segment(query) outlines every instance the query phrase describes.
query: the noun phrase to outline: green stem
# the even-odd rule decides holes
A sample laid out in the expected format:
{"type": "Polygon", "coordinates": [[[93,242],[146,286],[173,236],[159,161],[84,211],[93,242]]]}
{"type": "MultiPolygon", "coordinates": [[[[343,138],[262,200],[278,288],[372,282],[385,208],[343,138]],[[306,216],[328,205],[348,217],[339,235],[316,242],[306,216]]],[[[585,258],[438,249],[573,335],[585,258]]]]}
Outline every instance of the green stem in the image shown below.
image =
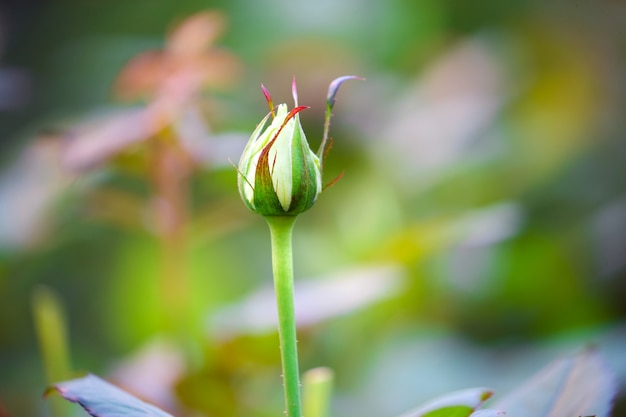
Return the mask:
{"type": "Polygon", "coordinates": [[[309,370],[303,374],[303,408],[305,417],[327,417],[331,398],[334,375],[333,371],[329,368],[325,367],[320,367],[309,370]]]}
{"type": "MultiPolygon", "coordinates": [[[[39,286],[34,291],[32,301],[34,324],[38,339],[47,385],[63,381],[71,377],[70,357],[67,336],[66,321],[61,301],[54,291],[44,286],[39,286]]],[[[51,412],[54,417],[63,417],[69,415],[68,405],[62,398],[50,398],[51,412]]]]}
{"type": "Polygon", "coordinates": [[[285,398],[287,409],[287,417],[301,417],[300,377],[299,372],[293,290],[293,266],[292,243],[292,231],[296,220],[296,216],[268,216],[266,219],[270,229],[272,248],[272,261],[275,291],[278,314],[278,323],[285,398]]]}

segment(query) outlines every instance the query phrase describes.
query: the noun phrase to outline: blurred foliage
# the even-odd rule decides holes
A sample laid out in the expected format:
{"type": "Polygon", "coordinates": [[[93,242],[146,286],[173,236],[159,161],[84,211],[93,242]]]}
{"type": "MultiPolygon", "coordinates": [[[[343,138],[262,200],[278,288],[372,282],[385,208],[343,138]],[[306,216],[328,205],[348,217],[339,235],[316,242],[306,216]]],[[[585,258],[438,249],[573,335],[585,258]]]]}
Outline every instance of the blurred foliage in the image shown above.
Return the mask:
{"type": "MultiPolygon", "coordinates": [[[[626,368],[623,355],[626,284],[626,212],[624,143],[625,6],[618,1],[386,1],[145,1],[27,1],[0,7],[0,169],[0,409],[12,416],[47,414],[41,395],[46,384],[30,310],[32,292],[40,283],[54,289],[65,304],[75,372],[96,371],[178,415],[274,415],[282,406],[277,335],[251,322],[226,331],[213,320],[222,313],[249,309],[246,298],[271,284],[269,238],[263,221],[247,212],[238,199],[234,168],[243,144],[266,109],[259,85],[265,83],[277,102],[288,101],[291,77],[297,75],[301,103],[313,107],[300,116],[314,148],[321,136],[325,90],[331,79],[344,74],[362,74],[368,82],[341,87],[331,133],[336,141],[326,165],[328,181],[345,171],[344,179],[325,191],[314,208],[298,221],[295,238],[296,273],[302,282],[341,282],[345,271],[391,265],[401,271],[402,290],[386,292],[329,319],[323,311],[335,311],[336,297],[316,297],[300,337],[303,369],[329,365],[336,375],[335,415],[389,415],[466,384],[508,388],[543,365],[550,354],[597,342],[624,387],[626,368]],[[437,364],[437,377],[423,378],[437,364]]],[[[379,282],[391,284],[397,278],[378,272],[379,282]]],[[[623,395],[613,415],[624,415],[623,395]]]]}

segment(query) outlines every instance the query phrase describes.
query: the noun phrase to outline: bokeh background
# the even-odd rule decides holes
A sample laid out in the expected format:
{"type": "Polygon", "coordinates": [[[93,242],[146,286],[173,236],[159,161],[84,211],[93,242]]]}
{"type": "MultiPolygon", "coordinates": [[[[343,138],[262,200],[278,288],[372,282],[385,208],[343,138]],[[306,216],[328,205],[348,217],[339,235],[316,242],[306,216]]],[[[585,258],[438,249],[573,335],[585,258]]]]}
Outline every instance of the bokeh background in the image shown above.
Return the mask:
{"type": "MultiPolygon", "coordinates": [[[[312,106],[300,116],[314,148],[321,138],[326,89],[332,78],[355,73],[368,80],[347,82],[339,92],[331,133],[335,143],[327,161],[326,182],[345,172],[343,179],[325,191],[314,208],[297,221],[295,249],[302,369],[329,365],[337,373],[332,415],[391,416],[449,390],[485,385],[505,394],[553,359],[595,344],[623,387],[626,376],[626,143],[624,139],[626,98],[626,5],[619,1],[389,0],[304,1],[30,0],[2,4],[0,16],[0,416],[48,416],[47,403],[40,397],[47,384],[33,317],[33,294],[51,290],[65,310],[73,376],[92,371],[181,416],[271,416],[281,412],[282,400],[277,339],[273,326],[269,237],[263,220],[246,211],[237,194],[235,164],[250,132],[267,111],[260,84],[272,91],[275,102],[291,102],[291,78],[297,77],[300,103],[312,106]]],[[[626,415],[622,394],[613,415],[626,415]]]]}

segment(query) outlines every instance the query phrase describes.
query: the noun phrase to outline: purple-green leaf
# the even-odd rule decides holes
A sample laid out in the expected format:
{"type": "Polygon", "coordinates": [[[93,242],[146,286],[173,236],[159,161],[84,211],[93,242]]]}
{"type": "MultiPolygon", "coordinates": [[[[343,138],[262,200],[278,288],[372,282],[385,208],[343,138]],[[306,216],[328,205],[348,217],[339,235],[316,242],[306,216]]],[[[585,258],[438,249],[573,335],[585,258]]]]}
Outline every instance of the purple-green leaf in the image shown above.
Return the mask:
{"type": "Polygon", "coordinates": [[[172,417],[171,415],[161,410],[154,406],[144,402],[96,376],[90,374],[85,377],[55,384],[47,392],[57,391],[64,399],[76,403],[83,407],[91,416],[98,417],[172,417]]]}
{"type": "Polygon", "coordinates": [[[554,362],[542,370],[517,389],[497,402],[493,407],[505,410],[507,417],[568,417],[589,416],[606,417],[610,415],[611,404],[617,389],[615,377],[605,364],[598,352],[590,349],[572,358],[561,359],[554,362]]]}
{"type": "Polygon", "coordinates": [[[431,401],[418,408],[408,411],[399,417],[468,417],[488,399],[493,394],[491,390],[484,388],[473,388],[447,394],[431,401]]]}

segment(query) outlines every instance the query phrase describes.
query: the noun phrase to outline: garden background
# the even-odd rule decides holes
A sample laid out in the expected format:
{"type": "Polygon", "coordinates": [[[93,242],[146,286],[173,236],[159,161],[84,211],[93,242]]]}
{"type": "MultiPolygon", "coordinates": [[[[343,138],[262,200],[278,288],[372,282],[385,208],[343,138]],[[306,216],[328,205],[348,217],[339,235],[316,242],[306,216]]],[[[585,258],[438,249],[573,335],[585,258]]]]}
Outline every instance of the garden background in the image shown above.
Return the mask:
{"type": "Polygon", "coordinates": [[[300,115],[311,144],[320,144],[327,83],[340,75],[357,74],[368,80],[347,82],[339,93],[331,132],[335,143],[327,161],[326,183],[345,173],[297,223],[294,252],[302,369],[330,365],[337,375],[332,415],[391,416],[446,391],[482,385],[504,394],[553,359],[596,345],[623,387],[614,415],[624,415],[626,283],[626,117],[626,4],[616,1],[391,0],[301,1],[33,0],[3,4],[0,16],[0,416],[47,416],[47,404],[41,397],[47,384],[33,318],[33,300],[58,299],[66,314],[73,375],[92,371],[180,415],[271,416],[282,408],[278,347],[273,327],[269,238],[263,220],[247,211],[237,195],[235,165],[250,133],[268,110],[259,85],[268,87],[276,103],[291,102],[291,77],[297,77],[300,103],[312,107],[300,115]]]}

